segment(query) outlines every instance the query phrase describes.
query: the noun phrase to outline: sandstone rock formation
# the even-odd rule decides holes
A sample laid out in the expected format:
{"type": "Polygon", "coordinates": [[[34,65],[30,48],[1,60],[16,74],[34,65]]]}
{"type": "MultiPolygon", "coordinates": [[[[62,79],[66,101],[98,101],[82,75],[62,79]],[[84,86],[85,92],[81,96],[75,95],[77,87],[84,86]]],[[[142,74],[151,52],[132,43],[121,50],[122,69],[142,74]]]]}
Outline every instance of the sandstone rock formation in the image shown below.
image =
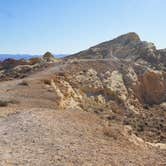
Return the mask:
{"type": "Polygon", "coordinates": [[[149,104],[159,104],[166,100],[165,96],[166,92],[165,85],[166,80],[165,77],[165,67],[166,63],[165,59],[166,55],[166,50],[157,50],[154,44],[149,42],[141,41],[140,37],[135,33],[128,33],[110,41],[102,43],[82,52],[70,56],[67,58],[87,59],[85,58],[94,59],[100,59],[113,60],[118,62],[121,66],[120,70],[121,70],[124,81],[127,89],[132,89],[135,96],[142,102],[149,104]]]}

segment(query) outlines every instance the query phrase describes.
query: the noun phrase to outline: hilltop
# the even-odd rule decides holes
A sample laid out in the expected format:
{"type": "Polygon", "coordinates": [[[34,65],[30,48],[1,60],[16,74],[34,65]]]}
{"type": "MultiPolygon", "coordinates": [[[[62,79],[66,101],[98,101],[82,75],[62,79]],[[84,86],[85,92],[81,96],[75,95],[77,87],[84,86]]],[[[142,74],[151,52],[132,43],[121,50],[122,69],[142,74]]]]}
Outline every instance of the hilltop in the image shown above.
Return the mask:
{"type": "Polygon", "coordinates": [[[98,59],[117,58],[121,60],[132,61],[145,65],[156,67],[156,68],[163,67],[163,69],[166,69],[166,52],[163,48],[163,50],[157,50],[154,44],[150,42],[145,41],[141,41],[141,40],[138,34],[132,32],[118,37],[112,40],[99,44],[88,49],[72,55],[68,57],[70,58],[89,59],[98,59]]]}

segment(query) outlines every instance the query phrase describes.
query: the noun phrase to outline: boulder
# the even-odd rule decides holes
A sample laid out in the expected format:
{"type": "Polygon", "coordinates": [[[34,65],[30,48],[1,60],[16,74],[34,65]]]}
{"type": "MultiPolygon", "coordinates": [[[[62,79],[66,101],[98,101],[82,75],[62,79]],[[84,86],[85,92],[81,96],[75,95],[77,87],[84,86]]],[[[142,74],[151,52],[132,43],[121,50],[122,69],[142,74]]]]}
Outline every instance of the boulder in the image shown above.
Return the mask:
{"type": "Polygon", "coordinates": [[[147,70],[143,75],[141,75],[138,77],[140,82],[140,88],[141,96],[144,102],[148,104],[159,104],[165,101],[166,101],[166,74],[160,71],[151,70],[147,70]]]}

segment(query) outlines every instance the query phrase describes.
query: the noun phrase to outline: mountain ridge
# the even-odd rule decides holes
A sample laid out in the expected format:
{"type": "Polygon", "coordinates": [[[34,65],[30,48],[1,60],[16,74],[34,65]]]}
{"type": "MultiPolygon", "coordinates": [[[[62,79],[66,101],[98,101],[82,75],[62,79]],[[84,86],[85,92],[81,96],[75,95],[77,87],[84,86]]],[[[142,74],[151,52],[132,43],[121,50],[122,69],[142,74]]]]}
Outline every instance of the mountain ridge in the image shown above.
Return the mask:
{"type": "MultiPolygon", "coordinates": [[[[6,59],[13,59],[18,60],[23,59],[27,60],[32,58],[41,57],[42,55],[37,54],[39,55],[35,54],[37,55],[33,54],[35,55],[31,54],[2,54],[1,52],[0,57],[0,61],[4,61],[6,59]]],[[[52,54],[56,57],[54,58],[62,58],[68,55],[66,54],[52,54]]]]}

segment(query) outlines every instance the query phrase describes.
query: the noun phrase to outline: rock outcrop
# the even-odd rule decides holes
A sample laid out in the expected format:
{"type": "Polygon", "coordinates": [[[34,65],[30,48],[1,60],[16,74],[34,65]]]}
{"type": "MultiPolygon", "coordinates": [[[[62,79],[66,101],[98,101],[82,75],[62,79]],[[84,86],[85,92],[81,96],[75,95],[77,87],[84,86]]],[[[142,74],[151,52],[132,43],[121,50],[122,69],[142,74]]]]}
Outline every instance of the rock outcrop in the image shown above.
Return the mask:
{"type": "Polygon", "coordinates": [[[151,70],[147,70],[143,75],[139,76],[140,86],[141,95],[144,102],[148,104],[159,104],[165,101],[166,101],[166,74],[160,71],[151,70]]]}
{"type": "Polygon", "coordinates": [[[55,58],[50,52],[46,52],[42,57],[42,59],[46,62],[54,62],[58,59],[55,59],[55,58]]]}
{"type": "Polygon", "coordinates": [[[128,33],[110,41],[105,42],[97,45],[86,50],[70,56],[68,58],[88,59],[101,59],[106,58],[104,59],[112,58],[116,58],[121,59],[126,61],[135,62],[152,67],[154,67],[158,69],[161,68],[165,68],[166,61],[165,50],[157,50],[154,44],[149,42],[143,41],[141,41],[139,36],[135,33],[128,33]]]}
{"type": "MultiPolygon", "coordinates": [[[[151,104],[160,104],[166,100],[166,90],[165,86],[166,82],[165,76],[166,64],[166,49],[161,50],[157,50],[154,44],[146,41],[141,41],[140,37],[135,33],[128,33],[110,41],[105,42],[97,45],[86,50],[70,56],[67,58],[72,59],[91,59],[96,60],[100,59],[111,61],[115,61],[117,66],[117,72],[112,74],[113,76],[109,78],[108,84],[106,84],[110,86],[117,85],[113,88],[115,93],[120,93],[116,91],[122,91],[121,97],[119,96],[122,100],[126,99],[127,97],[131,98],[131,96],[138,99],[140,103],[151,104]],[[125,86],[123,89],[121,85],[123,80],[125,86]],[[116,80],[121,78],[117,84],[116,80]],[[120,86],[121,88],[116,88],[120,86]]],[[[92,77],[93,80],[98,80],[94,78],[96,77],[92,77]]],[[[93,83],[89,84],[94,87],[93,83]]]]}
{"type": "Polygon", "coordinates": [[[110,95],[110,96],[114,96],[118,99],[124,102],[127,100],[128,94],[126,87],[124,83],[123,76],[119,71],[113,71],[109,76],[109,73],[106,73],[107,77],[108,76],[107,78],[103,80],[106,93],[110,95]]]}

